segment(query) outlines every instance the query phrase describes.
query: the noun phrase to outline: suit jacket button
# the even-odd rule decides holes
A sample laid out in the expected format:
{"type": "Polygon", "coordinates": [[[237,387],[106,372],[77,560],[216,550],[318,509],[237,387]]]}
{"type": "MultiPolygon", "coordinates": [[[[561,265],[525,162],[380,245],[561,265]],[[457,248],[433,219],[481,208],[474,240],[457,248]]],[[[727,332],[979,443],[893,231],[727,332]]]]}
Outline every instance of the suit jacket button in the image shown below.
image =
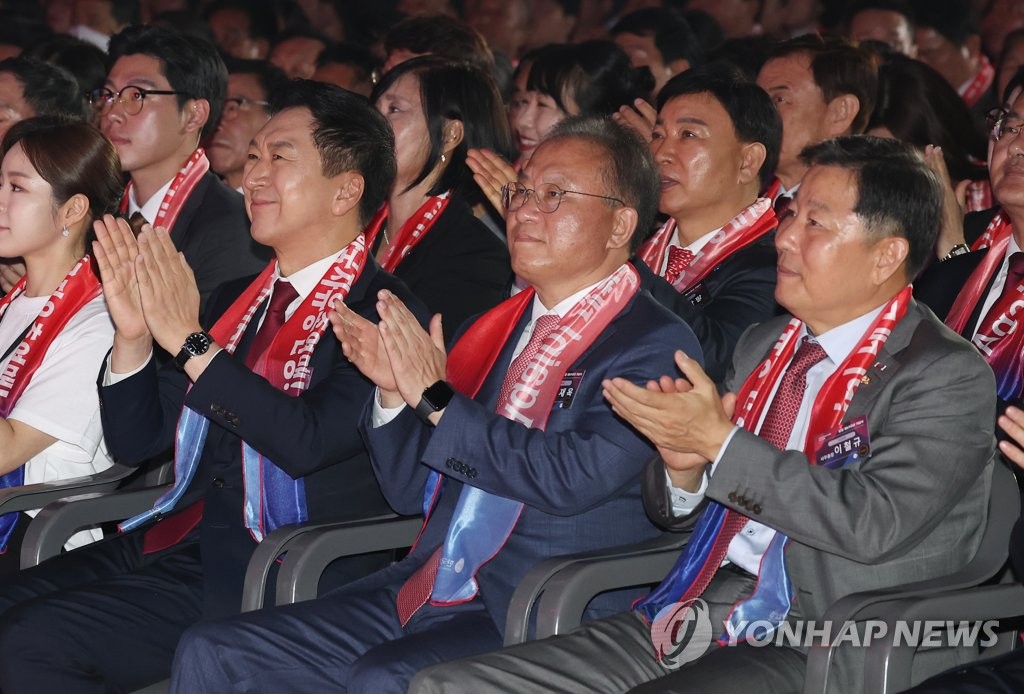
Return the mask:
{"type": "Polygon", "coordinates": [[[753,504],[751,511],[752,510],[754,514],[760,514],[762,510],[762,506],[758,503],[753,504]]]}
{"type": "Polygon", "coordinates": [[[450,458],[447,458],[445,462],[445,466],[450,469],[452,469],[453,465],[454,459],[450,458]]]}
{"type": "Polygon", "coordinates": [[[219,477],[215,477],[212,481],[212,486],[216,488],[222,488],[224,485],[224,480],[219,477]]]}
{"type": "Polygon", "coordinates": [[[737,500],[737,494],[734,492],[730,492],[727,497],[729,501],[735,503],[737,500]]]}

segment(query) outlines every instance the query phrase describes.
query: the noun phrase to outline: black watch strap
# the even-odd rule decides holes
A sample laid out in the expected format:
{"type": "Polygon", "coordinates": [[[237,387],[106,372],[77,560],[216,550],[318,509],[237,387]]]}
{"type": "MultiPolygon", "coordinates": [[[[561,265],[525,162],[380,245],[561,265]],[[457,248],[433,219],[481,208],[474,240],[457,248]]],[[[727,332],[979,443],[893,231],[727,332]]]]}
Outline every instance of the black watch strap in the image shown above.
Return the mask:
{"type": "Polygon", "coordinates": [[[447,406],[454,395],[454,391],[448,383],[443,380],[439,380],[424,390],[423,394],[419,402],[415,408],[415,412],[419,418],[425,422],[429,423],[429,416],[435,412],[442,410],[447,406]]]}
{"type": "Polygon", "coordinates": [[[184,368],[186,362],[193,357],[205,354],[209,349],[213,341],[211,336],[205,332],[195,332],[186,337],[181,349],[174,358],[174,362],[178,368],[184,368]]]}

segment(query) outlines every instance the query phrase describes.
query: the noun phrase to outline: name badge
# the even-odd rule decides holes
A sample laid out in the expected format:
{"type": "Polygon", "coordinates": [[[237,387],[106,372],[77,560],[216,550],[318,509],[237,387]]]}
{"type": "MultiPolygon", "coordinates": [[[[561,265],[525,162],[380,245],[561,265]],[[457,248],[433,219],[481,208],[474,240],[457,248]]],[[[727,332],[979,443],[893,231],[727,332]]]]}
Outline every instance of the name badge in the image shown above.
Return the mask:
{"type": "Polygon", "coordinates": [[[704,292],[704,283],[700,282],[688,291],[684,296],[693,306],[700,306],[707,301],[704,292]]]}
{"type": "Polygon", "coordinates": [[[561,383],[552,409],[569,409],[571,406],[586,371],[573,371],[566,373],[561,383]]]}
{"type": "Polygon", "coordinates": [[[861,416],[847,423],[834,432],[818,435],[815,442],[816,453],[815,458],[817,464],[832,469],[837,469],[845,466],[855,461],[865,459],[870,456],[870,440],[866,416],[861,416]]]}

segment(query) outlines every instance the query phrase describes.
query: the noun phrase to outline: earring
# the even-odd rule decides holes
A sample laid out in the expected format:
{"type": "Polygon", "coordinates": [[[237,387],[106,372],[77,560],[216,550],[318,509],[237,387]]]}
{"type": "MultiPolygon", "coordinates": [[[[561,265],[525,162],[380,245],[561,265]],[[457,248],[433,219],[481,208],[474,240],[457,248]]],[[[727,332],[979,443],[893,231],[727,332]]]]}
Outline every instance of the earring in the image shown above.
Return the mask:
{"type": "Polygon", "coordinates": [[[443,152],[440,156],[440,159],[441,163],[445,163],[446,161],[446,156],[443,152]]]}
{"type": "Polygon", "coordinates": [[[69,228],[65,225],[62,229],[62,233],[61,231],[63,237],[68,237],[70,236],[70,232],[69,228]]]}

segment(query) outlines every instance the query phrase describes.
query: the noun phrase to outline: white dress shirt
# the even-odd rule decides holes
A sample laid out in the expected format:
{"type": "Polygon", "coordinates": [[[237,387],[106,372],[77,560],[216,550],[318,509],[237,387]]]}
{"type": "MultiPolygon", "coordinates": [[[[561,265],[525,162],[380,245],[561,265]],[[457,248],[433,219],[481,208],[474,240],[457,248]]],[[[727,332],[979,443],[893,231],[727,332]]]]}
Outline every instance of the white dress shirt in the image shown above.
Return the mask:
{"type": "Polygon", "coordinates": [[[668,243],[658,274],[663,277],[667,269],[670,254],[666,250],[673,247],[681,247],[689,250],[695,255],[699,253],[707,244],[721,229],[721,227],[713,230],[702,236],[689,245],[683,246],[678,231],[678,227],[674,227],[672,235],[668,243]]]}
{"type": "MultiPolygon", "coordinates": [[[[828,356],[807,371],[806,388],[787,446],[787,450],[803,450],[813,405],[824,383],[847,358],[885,306],[881,306],[868,313],[830,330],[815,338],[828,356]]],[[[730,543],[725,562],[732,562],[753,575],[757,575],[762,557],[776,531],[751,519],[730,543]]],[[[693,494],[669,485],[673,512],[677,516],[689,515],[703,498],[709,475],[705,475],[699,490],[693,494]]],[[[726,439],[710,469],[710,475],[714,474],[737,429],[735,426],[726,439]]],[[[779,384],[777,381],[767,402],[771,404],[779,384]]],[[[767,406],[756,425],[759,430],[767,413],[767,406]]],[[[808,334],[805,327],[799,339],[808,334]]]]}
{"type": "Polygon", "coordinates": [[[130,187],[129,194],[127,214],[129,218],[136,212],[140,212],[147,222],[154,224],[164,198],[170,187],[173,180],[173,178],[166,183],[144,203],[140,205],[136,198],[134,185],[130,187]]]}

